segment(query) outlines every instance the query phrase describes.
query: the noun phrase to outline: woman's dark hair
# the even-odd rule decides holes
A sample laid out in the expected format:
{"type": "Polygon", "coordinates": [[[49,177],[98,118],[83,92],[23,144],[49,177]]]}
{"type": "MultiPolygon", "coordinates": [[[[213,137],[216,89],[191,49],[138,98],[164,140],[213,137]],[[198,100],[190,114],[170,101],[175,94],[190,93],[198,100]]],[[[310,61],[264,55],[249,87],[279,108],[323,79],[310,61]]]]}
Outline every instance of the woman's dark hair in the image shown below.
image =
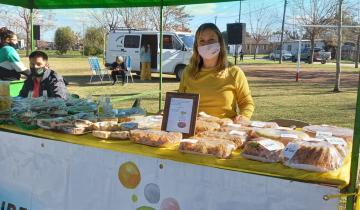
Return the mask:
{"type": "Polygon", "coordinates": [[[49,60],[48,59],[48,56],[45,52],[41,51],[36,51],[32,52],[29,56],[29,59],[40,57],[45,61],[49,60]]]}
{"type": "Polygon", "coordinates": [[[0,41],[1,43],[6,42],[4,41],[8,38],[11,38],[16,35],[15,34],[13,31],[9,30],[5,27],[1,27],[3,28],[0,28],[0,41]]]}

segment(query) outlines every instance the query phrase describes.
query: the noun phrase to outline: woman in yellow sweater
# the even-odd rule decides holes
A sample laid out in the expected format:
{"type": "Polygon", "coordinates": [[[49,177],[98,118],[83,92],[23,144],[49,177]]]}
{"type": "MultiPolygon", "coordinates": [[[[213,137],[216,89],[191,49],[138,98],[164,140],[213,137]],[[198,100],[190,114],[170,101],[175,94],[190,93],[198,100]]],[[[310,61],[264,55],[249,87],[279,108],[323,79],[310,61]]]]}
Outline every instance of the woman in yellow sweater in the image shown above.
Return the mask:
{"type": "Polygon", "coordinates": [[[250,119],[254,110],[254,104],[245,74],[238,66],[228,66],[227,57],[224,41],[220,31],[215,24],[209,23],[205,23],[200,26],[196,33],[192,57],[182,76],[179,89],[179,92],[188,93],[196,93],[200,94],[200,101],[199,112],[205,112],[216,117],[227,118],[231,118],[237,121],[250,119]],[[240,113],[237,113],[238,106],[240,113]]]}

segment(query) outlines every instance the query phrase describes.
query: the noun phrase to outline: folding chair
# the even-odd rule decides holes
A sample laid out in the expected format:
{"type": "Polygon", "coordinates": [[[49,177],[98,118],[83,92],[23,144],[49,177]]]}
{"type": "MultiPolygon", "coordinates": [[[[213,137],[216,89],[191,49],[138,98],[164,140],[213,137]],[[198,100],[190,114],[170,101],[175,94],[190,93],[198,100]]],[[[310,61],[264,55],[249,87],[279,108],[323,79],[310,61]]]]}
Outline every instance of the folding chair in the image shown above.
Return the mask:
{"type": "Polygon", "coordinates": [[[98,76],[101,82],[102,83],[104,76],[107,75],[110,82],[110,77],[107,69],[102,69],[100,65],[99,59],[96,57],[89,57],[88,60],[90,67],[91,72],[92,74],[90,79],[90,83],[92,82],[92,78],[98,76]]]}
{"type": "MultiPolygon", "coordinates": [[[[130,56],[123,56],[124,58],[125,66],[126,70],[127,70],[125,74],[126,78],[126,83],[130,82],[129,81],[129,76],[131,79],[132,83],[134,83],[134,82],[131,70],[132,70],[131,63],[132,65],[131,58],[130,56]]],[[[115,76],[117,77],[120,75],[115,76]]],[[[119,81],[118,78],[117,81],[119,81]]]]}

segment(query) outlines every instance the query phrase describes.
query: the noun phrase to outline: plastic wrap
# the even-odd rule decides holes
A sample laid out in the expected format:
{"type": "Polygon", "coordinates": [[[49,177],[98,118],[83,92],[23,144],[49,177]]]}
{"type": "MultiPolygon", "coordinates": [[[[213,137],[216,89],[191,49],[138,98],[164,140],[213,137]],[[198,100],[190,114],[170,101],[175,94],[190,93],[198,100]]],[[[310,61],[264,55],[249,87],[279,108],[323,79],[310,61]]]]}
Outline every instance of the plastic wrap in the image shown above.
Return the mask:
{"type": "Polygon", "coordinates": [[[286,146],[289,142],[292,142],[298,139],[308,139],[309,137],[307,134],[301,131],[292,130],[288,129],[289,130],[281,129],[266,128],[262,128],[254,131],[254,136],[257,137],[263,137],[272,139],[277,140],[281,142],[286,146]]]}
{"type": "Polygon", "coordinates": [[[220,139],[213,139],[208,138],[204,139],[185,139],[180,142],[179,150],[182,152],[189,153],[199,154],[204,155],[208,155],[215,156],[219,158],[228,158],[230,157],[232,152],[235,148],[236,147],[234,143],[228,140],[220,139]]]}
{"type": "Polygon", "coordinates": [[[149,130],[149,129],[154,130],[161,130],[162,119],[163,117],[159,115],[153,115],[155,116],[151,116],[143,117],[139,119],[130,122],[135,123],[139,124],[138,125],[138,129],[149,130]]]}
{"type": "Polygon", "coordinates": [[[116,131],[120,130],[120,125],[119,127],[118,123],[109,121],[110,122],[98,122],[93,124],[93,128],[94,130],[105,131],[116,131]]]}
{"type": "Polygon", "coordinates": [[[232,141],[235,145],[235,149],[237,149],[241,147],[247,139],[248,136],[247,136],[246,132],[242,131],[239,131],[233,130],[228,132],[218,131],[206,131],[198,134],[197,137],[200,138],[201,138],[222,139],[232,141]]]}
{"type": "Polygon", "coordinates": [[[171,146],[175,144],[178,144],[182,138],[182,134],[177,132],[170,132],[155,130],[134,130],[130,131],[130,140],[136,143],[157,147],[166,147],[171,146]]]}
{"type": "Polygon", "coordinates": [[[207,131],[212,131],[218,129],[220,129],[220,124],[219,124],[215,122],[210,122],[201,120],[197,120],[196,122],[195,131],[196,134],[207,131]]]}
{"type": "Polygon", "coordinates": [[[258,138],[250,141],[246,142],[245,146],[241,154],[244,158],[255,160],[263,162],[280,162],[281,160],[281,153],[282,151],[285,147],[282,143],[274,140],[263,138],[258,138]]]}
{"type": "Polygon", "coordinates": [[[94,130],[92,133],[95,137],[103,139],[120,140],[129,140],[129,136],[130,136],[128,131],[112,131],[114,132],[108,131],[100,131],[94,130]]]}
{"type": "Polygon", "coordinates": [[[200,112],[198,117],[197,120],[209,122],[213,122],[219,124],[219,125],[223,125],[231,123],[233,123],[233,121],[231,119],[227,118],[220,118],[209,115],[203,112],[200,112]]]}
{"type": "Polygon", "coordinates": [[[302,129],[312,137],[325,136],[332,136],[339,137],[344,139],[349,143],[351,143],[353,138],[353,131],[352,129],[339,127],[327,125],[309,125],[311,126],[306,126],[302,129]]]}
{"type": "Polygon", "coordinates": [[[338,168],[342,165],[343,157],[339,153],[337,149],[333,145],[326,141],[296,141],[288,144],[284,150],[282,155],[283,157],[284,165],[294,168],[318,172],[322,172],[334,170],[338,168]]]}

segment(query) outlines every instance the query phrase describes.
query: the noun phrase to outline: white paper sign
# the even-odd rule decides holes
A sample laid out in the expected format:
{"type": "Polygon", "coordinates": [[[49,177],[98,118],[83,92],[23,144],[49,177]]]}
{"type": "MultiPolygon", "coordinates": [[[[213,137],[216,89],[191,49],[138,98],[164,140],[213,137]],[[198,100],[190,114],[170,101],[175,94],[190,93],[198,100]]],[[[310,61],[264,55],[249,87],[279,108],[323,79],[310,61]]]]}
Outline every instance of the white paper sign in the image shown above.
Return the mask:
{"type": "Polygon", "coordinates": [[[326,141],[330,143],[331,144],[336,145],[340,145],[345,146],[347,144],[345,140],[341,138],[335,137],[325,137],[326,141]]]}
{"type": "Polygon", "coordinates": [[[198,140],[196,139],[183,139],[179,142],[193,143],[194,144],[198,142],[198,140]]]}
{"type": "Polygon", "coordinates": [[[309,138],[304,139],[305,141],[314,142],[320,142],[325,140],[321,138],[313,138],[309,137],[309,138]]]}
{"type": "Polygon", "coordinates": [[[283,138],[289,138],[296,139],[299,137],[295,134],[281,134],[280,137],[283,138]]]}
{"type": "Polygon", "coordinates": [[[265,139],[267,140],[260,140],[259,143],[261,145],[270,151],[281,150],[282,148],[280,144],[278,144],[275,142],[271,140],[265,139]]]}
{"type": "Polygon", "coordinates": [[[233,130],[229,132],[230,135],[245,136],[246,134],[247,133],[243,131],[239,131],[233,130]]]}
{"type": "Polygon", "coordinates": [[[167,125],[167,130],[170,131],[175,131],[183,133],[190,133],[191,115],[192,117],[193,100],[191,99],[177,98],[171,98],[170,105],[168,120],[167,125]]]}
{"type": "Polygon", "coordinates": [[[289,143],[286,147],[283,152],[284,157],[288,159],[291,159],[294,155],[296,152],[300,147],[298,144],[293,143],[289,143]]]}
{"type": "Polygon", "coordinates": [[[332,135],[332,133],[331,132],[327,132],[317,131],[316,133],[316,137],[331,137],[332,135]]]}
{"type": "Polygon", "coordinates": [[[263,128],[266,126],[266,123],[257,121],[253,121],[251,124],[252,127],[256,127],[263,128]]]}

